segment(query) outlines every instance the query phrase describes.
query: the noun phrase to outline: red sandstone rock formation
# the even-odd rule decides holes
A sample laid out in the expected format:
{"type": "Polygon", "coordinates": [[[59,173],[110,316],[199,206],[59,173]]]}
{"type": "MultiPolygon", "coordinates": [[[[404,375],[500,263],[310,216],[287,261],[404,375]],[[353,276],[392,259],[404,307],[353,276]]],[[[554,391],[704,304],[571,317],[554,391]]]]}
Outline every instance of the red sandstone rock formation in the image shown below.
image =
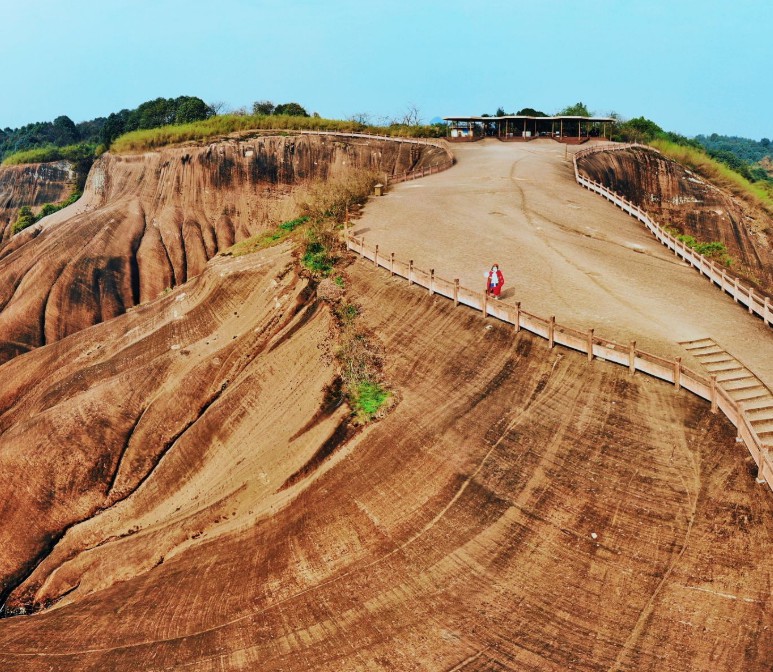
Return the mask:
{"type": "MultiPolygon", "coordinates": [[[[360,306],[361,320],[385,349],[386,375],[399,400],[387,418],[351,437],[345,428],[349,409],[336,397],[335,344],[331,313],[282,247],[236,258],[211,256],[205,243],[248,234],[252,184],[236,167],[221,174],[217,162],[184,178],[181,149],[169,154],[114,160],[122,165],[91,176],[105,203],[69,230],[104,268],[111,239],[137,241],[137,268],[185,284],[156,299],[151,277],[138,285],[148,301],[89,329],[72,330],[0,367],[0,581],[8,618],[0,620],[0,666],[15,670],[484,670],[768,670],[773,644],[771,520],[773,497],[754,482],[731,427],[703,403],[667,385],[535,340],[359,263],[348,268],[347,290],[360,306]]],[[[76,279],[84,309],[68,322],[60,310],[57,324],[86,326],[95,307],[135,286],[130,279],[98,294],[76,279]]],[[[19,246],[8,258],[38,246],[55,263],[51,237],[60,224],[19,246]]],[[[41,316],[11,300],[17,326],[41,316]]],[[[22,274],[14,295],[45,273],[22,274]]],[[[87,254],[67,249],[85,268],[87,254]]]]}
{"type": "Polygon", "coordinates": [[[66,161],[48,163],[11,166],[0,166],[0,243],[6,243],[12,236],[11,227],[16,220],[19,208],[24,205],[33,206],[41,206],[47,203],[55,204],[64,201],[70,196],[75,178],[71,164],[66,161]]]}
{"type": "Polygon", "coordinates": [[[104,156],[93,165],[83,199],[89,203],[88,211],[51,225],[41,224],[15,235],[0,251],[0,363],[22,353],[123,313],[128,308],[156,297],[160,292],[197,276],[216,253],[286,217],[298,216],[287,203],[293,187],[360,169],[392,173],[429,165],[445,153],[434,146],[322,136],[255,137],[204,146],[170,149],[133,156],[104,156]]]}
{"type": "Polygon", "coordinates": [[[8,600],[9,609],[52,607],[42,613],[0,620],[0,663],[14,670],[175,669],[277,670],[446,669],[577,670],[765,670],[773,642],[769,582],[772,571],[768,526],[773,500],[753,479],[734,443],[731,428],[706,405],[667,385],[570,352],[560,352],[473,314],[361,265],[350,268],[349,285],[387,354],[387,376],[401,398],[391,414],[315,464],[314,456],[345,418],[345,408],[324,402],[332,380],[328,312],[294,273],[287,253],[274,251],[216,262],[192,283],[127,314],[16,359],[2,368],[16,386],[0,401],[9,435],[0,449],[4,493],[2,558],[4,575],[20,583],[8,600]],[[300,470],[306,475],[286,489],[287,479],[300,470]]]}
{"type": "Polygon", "coordinates": [[[578,166],[583,174],[617,192],[649,213],[661,226],[670,226],[703,242],[719,241],[725,244],[730,255],[740,262],[733,270],[740,272],[762,290],[773,294],[773,222],[767,213],[724,191],[657,152],[641,148],[596,153],[578,158],[578,166]]]}

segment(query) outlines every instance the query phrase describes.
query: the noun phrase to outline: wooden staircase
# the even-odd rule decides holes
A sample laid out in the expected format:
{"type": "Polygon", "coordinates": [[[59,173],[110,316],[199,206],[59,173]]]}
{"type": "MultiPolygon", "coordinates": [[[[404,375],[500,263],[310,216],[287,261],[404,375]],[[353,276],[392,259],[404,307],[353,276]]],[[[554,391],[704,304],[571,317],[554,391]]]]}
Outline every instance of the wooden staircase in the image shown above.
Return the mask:
{"type": "Polygon", "coordinates": [[[700,362],[708,373],[717,377],[717,383],[737,404],[747,418],[765,448],[773,450],[773,393],[745,366],[710,338],[679,342],[694,357],[700,362]]]}

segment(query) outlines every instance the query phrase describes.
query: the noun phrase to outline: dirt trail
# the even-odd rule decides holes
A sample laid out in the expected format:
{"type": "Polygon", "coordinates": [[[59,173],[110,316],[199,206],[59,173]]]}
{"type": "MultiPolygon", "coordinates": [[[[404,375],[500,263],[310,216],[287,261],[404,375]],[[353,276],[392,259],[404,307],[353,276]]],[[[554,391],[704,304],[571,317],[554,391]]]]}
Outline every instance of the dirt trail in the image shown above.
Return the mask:
{"type": "Polygon", "coordinates": [[[567,148],[547,139],[521,144],[488,140],[453,148],[459,163],[451,170],[413,183],[396,185],[387,196],[372,202],[354,228],[355,235],[363,235],[370,244],[379,244],[382,253],[395,252],[397,258],[414,260],[415,264],[448,279],[458,278],[470,288],[483,287],[485,270],[498,260],[506,275],[505,301],[521,301],[524,309],[545,316],[554,314],[559,322],[582,329],[595,328],[597,335],[626,343],[635,339],[641,348],[666,357],[684,356],[685,364],[701,371],[701,364],[682,349],[677,343],[710,336],[751,368],[773,389],[773,350],[770,329],[746,313],[692,269],[667,252],[639,223],[576,184],[567,148]]]}

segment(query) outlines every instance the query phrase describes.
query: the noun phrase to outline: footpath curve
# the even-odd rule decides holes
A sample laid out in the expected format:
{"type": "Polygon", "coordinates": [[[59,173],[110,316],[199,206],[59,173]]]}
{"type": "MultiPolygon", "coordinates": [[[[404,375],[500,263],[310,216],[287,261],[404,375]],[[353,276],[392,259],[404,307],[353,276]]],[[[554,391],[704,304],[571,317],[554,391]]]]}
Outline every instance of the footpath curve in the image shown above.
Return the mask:
{"type": "MultiPolygon", "coordinates": [[[[711,403],[713,411],[721,411],[738,430],[738,440],[744,443],[755,461],[758,481],[773,483],[773,466],[768,439],[761,439],[743,405],[734,399],[717,381],[717,375],[700,373],[701,363],[696,360],[697,366],[686,366],[681,355],[667,357],[638,348],[634,339],[624,342],[599,337],[592,328],[583,330],[558,324],[554,313],[546,317],[524,310],[520,301],[511,306],[505,303],[487,301],[484,292],[474,290],[457,278],[452,281],[442,278],[432,268],[428,271],[418,268],[412,259],[407,262],[400,260],[392,250],[391,242],[402,243],[400,236],[379,235],[387,233],[384,227],[373,233],[371,225],[379,214],[369,207],[366,211],[366,217],[347,233],[347,246],[376,265],[428,289],[431,294],[438,294],[454,300],[455,305],[462,304],[481,311],[484,316],[492,316],[514,325],[516,330],[525,329],[548,340],[549,346],[562,345],[586,353],[589,359],[600,358],[626,366],[633,372],[640,371],[672,383],[677,390],[683,387],[711,403]],[[362,235],[365,231],[381,245],[367,246],[362,235]]],[[[675,339],[671,345],[677,345],[682,342],[698,342],[697,338],[675,339]]],[[[433,241],[435,250],[445,242],[441,236],[433,241]]],[[[439,263],[445,254],[435,254],[434,259],[439,263]]],[[[475,236],[473,228],[468,226],[470,237],[475,236]]],[[[626,315],[620,315],[618,320],[626,322],[626,315]]],[[[405,245],[399,254],[404,258],[405,245]]],[[[394,224],[396,217],[391,217],[389,223],[394,224]]],[[[414,229],[414,233],[420,235],[421,229],[414,229]]],[[[754,303],[753,294],[746,294],[751,297],[750,303],[754,303]]],[[[560,228],[563,222],[554,222],[560,228]]]]}

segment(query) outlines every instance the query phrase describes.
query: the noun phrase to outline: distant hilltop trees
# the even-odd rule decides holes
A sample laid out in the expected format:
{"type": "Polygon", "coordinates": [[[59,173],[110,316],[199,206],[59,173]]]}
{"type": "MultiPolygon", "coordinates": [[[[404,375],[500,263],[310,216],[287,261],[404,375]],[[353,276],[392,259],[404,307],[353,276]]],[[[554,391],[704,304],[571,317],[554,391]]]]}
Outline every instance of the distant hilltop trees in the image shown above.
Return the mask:
{"type": "Polygon", "coordinates": [[[161,126],[205,120],[215,114],[213,108],[198,97],[190,96],[182,96],[175,98],[158,98],[143,103],[134,109],[124,109],[119,112],[75,124],[68,116],[59,116],[52,122],[35,122],[16,129],[7,128],[0,130],[0,161],[12,154],[33,152],[44,160],[52,161],[62,158],[70,158],[72,154],[94,153],[100,144],[103,150],[111,145],[113,140],[124,133],[134,130],[156,128],[161,126]]]}
{"type": "Polygon", "coordinates": [[[198,97],[186,96],[181,96],[173,99],[158,98],[143,103],[133,110],[124,109],[117,113],[113,113],[108,116],[104,123],[99,136],[100,143],[108,147],[119,136],[130,131],[156,128],[169,125],[187,123],[204,120],[214,115],[214,110],[198,97]]]}

